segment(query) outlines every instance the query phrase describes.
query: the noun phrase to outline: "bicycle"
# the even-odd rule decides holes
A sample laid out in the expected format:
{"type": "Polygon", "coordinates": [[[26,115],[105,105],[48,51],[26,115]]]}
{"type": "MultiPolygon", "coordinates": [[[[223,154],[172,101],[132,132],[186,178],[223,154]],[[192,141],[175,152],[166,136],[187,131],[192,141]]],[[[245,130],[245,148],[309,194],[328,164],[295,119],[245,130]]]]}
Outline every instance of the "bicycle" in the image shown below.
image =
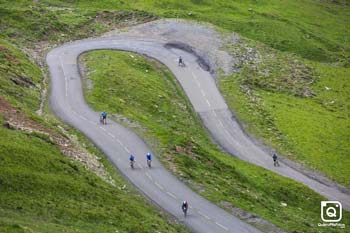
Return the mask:
{"type": "Polygon", "coordinates": [[[129,158],[130,162],[130,165],[133,170],[134,168],[135,158],[133,154],[131,154],[129,158]]]}
{"type": "Polygon", "coordinates": [[[151,167],[152,156],[151,153],[147,153],[146,156],[147,164],[150,169],[151,167]]]}
{"type": "Polygon", "coordinates": [[[100,122],[100,124],[104,124],[103,117],[101,115],[99,120],[100,122]]]}
{"type": "Polygon", "coordinates": [[[182,208],[184,215],[185,219],[187,216],[187,208],[185,207],[183,208],[182,208]]]}
{"type": "Polygon", "coordinates": [[[274,167],[278,167],[277,166],[279,167],[280,166],[278,160],[278,158],[276,154],[273,154],[272,158],[273,158],[274,163],[274,167]]]}
{"type": "Polygon", "coordinates": [[[186,66],[182,58],[180,57],[178,62],[178,66],[183,67],[185,67],[186,66]]]}
{"type": "Polygon", "coordinates": [[[188,207],[189,207],[187,202],[185,200],[182,204],[182,210],[184,214],[185,219],[187,215],[188,207]]]}
{"type": "Polygon", "coordinates": [[[107,123],[107,113],[106,112],[102,112],[100,116],[100,123],[104,125],[108,124],[107,123]]]}
{"type": "Polygon", "coordinates": [[[147,164],[150,169],[151,167],[151,161],[153,160],[147,160],[147,164]]]}

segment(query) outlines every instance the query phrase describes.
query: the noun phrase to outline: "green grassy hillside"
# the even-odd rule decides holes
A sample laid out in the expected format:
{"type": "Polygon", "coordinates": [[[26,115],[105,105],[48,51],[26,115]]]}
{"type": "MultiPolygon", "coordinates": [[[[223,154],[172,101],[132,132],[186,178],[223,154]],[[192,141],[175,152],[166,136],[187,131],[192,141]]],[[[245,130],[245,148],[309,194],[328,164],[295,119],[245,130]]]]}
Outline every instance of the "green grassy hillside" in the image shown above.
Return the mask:
{"type": "Polygon", "coordinates": [[[186,232],[174,223],[170,224],[140,196],[118,175],[114,176],[117,187],[113,187],[92,173],[87,171],[82,165],[67,158],[61,154],[58,148],[41,135],[13,130],[0,127],[0,185],[1,189],[0,196],[0,232],[104,232],[186,232]]]}
{"type": "MultiPolygon", "coordinates": [[[[290,158],[304,164],[308,167],[321,172],[337,182],[350,188],[350,130],[348,130],[350,126],[350,89],[349,85],[350,77],[350,69],[317,62],[312,62],[301,59],[299,57],[269,49],[262,45],[250,42],[251,47],[258,51],[261,56],[261,62],[242,64],[239,73],[220,79],[219,84],[222,91],[231,108],[237,113],[239,119],[247,125],[247,131],[263,139],[264,143],[271,146],[290,158]]],[[[234,51],[241,48],[230,48],[234,51]]]]}
{"type": "Polygon", "coordinates": [[[350,49],[349,45],[350,35],[349,27],[350,21],[349,4],[346,0],[332,1],[324,1],[302,0],[297,1],[287,0],[270,0],[248,1],[244,0],[234,1],[217,0],[213,1],[205,0],[194,1],[188,0],[179,1],[173,0],[154,1],[156,0],[128,1],[104,0],[91,2],[86,0],[71,1],[48,0],[35,2],[28,0],[14,1],[3,0],[0,4],[1,15],[0,22],[2,26],[0,33],[10,37],[23,40],[23,36],[35,40],[49,37],[56,32],[65,33],[70,38],[74,30],[82,29],[82,35],[88,33],[92,34],[105,30],[114,23],[113,19],[130,19],[130,13],[112,15],[110,10],[140,10],[142,17],[150,17],[144,11],[151,12],[163,17],[178,18],[185,18],[213,23],[218,26],[229,31],[235,31],[249,38],[260,41],[274,48],[294,53],[306,58],[319,61],[334,62],[349,66],[350,49]],[[103,19],[110,19],[108,24],[101,23],[102,20],[96,20],[96,15],[103,19]],[[63,10],[54,7],[65,7],[70,9],[63,10]],[[95,13],[102,10],[106,11],[100,15],[95,13]],[[17,32],[22,34],[16,36],[17,32]]]}
{"type": "MultiPolygon", "coordinates": [[[[15,109],[12,114],[24,114],[25,118],[33,120],[43,128],[58,132],[56,125],[61,125],[46,113],[44,119],[33,114],[39,106],[43,75],[38,67],[21,50],[44,48],[38,51],[42,55],[46,48],[72,40],[98,35],[116,27],[148,21],[160,17],[183,18],[213,23],[224,33],[235,31],[246,37],[263,43],[251,42],[250,46],[269,56],[254,70],[248,65],[242,65],[240,73],[220,79],[220,86],[230,106],[234,110],[250,132],[289,157],[323,173],[341,184],[349,185],[349,88],[348,83],[350,59],[350,13],[348,0],[326,1],[300,0],[239,0],[235,1],[217,0],[161,0],[140,0],[130,1],[108,0],[93,1],[85,0],[39,0],[0,0],[0,100],[6,99],[15,109]]],[[[170,225],[141,199],[124,206],[136,211],[125,213],[117,207],[112,209],[99,199],[98,206],[86,207],[94,202],[90,200],[92,195],[106,199],[105,203],[112,203],[116,195],[121,200],[131,200],[127,195],[138,195],[133,192],[126,194],[104,183],[94,175],[70,160],[63,157],[55,144],[43,134],[29,133],[0,126],[0,190],[0,231],[18,232],[107,231],[116,229],[120,232],[139,231],[133,223],[113,222],[108,214],[117,219],[125,215],[128,220],[142,215],[145,221],[137,224],[151,231],[156,230],[148,222],[157,222],[157,229],[163,232],[182,231],[176,226],[170,225]],[[53,184],[65,183],[69,188],[63,197],[55,195],[53,184]],[[86,216],[72,209],[74,205],[85,211],[86,216]],[[95,224],[91,224],[91,217],[101,220],[95,224]],[[96,191],[92,194],[87,193],[93,186],[96,191]],[[39,165],[47,170],[36,171],[39,165]]],[[[186,116],[193,115],[188,105],[171,106],[168,110],[167,101],[161,107],[156,103],[149,104],[140,96],[125,96],[118,99],[118,110],[114,104],[106,107],[142,123],[148,130],[146,135],[154,144],[159,143],[158,150],[174,171],[186,180],[193,180],[192,187],[199,191],[204,187],[203,195],[218,203],[223,200],[259,215],[286,229],[317,230],[313,224],[319,221],[318,209],[320,197],[304,187],[237,160],[227,158],[212,147],[198,123],[188,126],[186,116]],[[188,128],[202,137],[192,141],[188,128]],[[142,108],[142,117],[132,110],[137,107],[142,108]],[[280,206],[280,201],[288,202],[287,209],[280,206]],[[124,103],[125,99],[134,103],[130,108],[124,103]],[[187,169],[192,166],[196,168],[193,174],[187,169]],[[310,196],[310,202],[305,203],[305,196],[310,196]],[[169,128],[177,133],[169,136],[169,128]],[[299,210],[300,205],[305,205],[305,209],[299,210]],[[163,112],[174,112],[170,116],[163,112]],[[178,126],[184,132],[176,131],[178,126]]],[[[166,95],[179,97],[179,104],[187,102],[179,90],[172,94],[166,88],[175,86],[169,81],[165,84],[151,83],[160,87],[159,96],[151,96],[157,101],[166,95]]],[[[124,183],[106,161],[104,163],[119,185],[123,187],[124,183]]],[[[147,83],[131,84],[126,80],[118,85],[143,88],[151,86],[147,83]]],[[[1,114],[1,124],[8,121],[9,115],[1,114]]],[[[135,75],[141,75],[140,67],[135,67],[135,75]]],[[[89,148],[102,157],[94,147],[89,148]]]]}
{"type": "Polygon", "coordinates": [[[185,232],[185,230],[174,222],[170,222],[165,215],[156,210],[125,182],[99,150],[94,147],[79,134],[68,128],[69,134],[78,136],[81,142],[93,155],[98,157],[115,181],[115,187],[107,183],[90,171],[86,170],[83,165],[70,159],[63,155],[58,145],[48,135],[36,131],[42,131],[60,135],[61,139],[67,136],[62,135],[57,127],[62,124],[46,114],[43,118],[36,116],[34,112],[39,108],[42,88],[43,73],[36,64],[30,61],[27,55],[18,49],[18,44],[22,48],[33,48],[34,43],[42,41],[48,45],[79,38],[92,36],[108,30],[127,20],[148,20],[154,17],[146,13],[120,12],[107,12],[92,13],[81,10],[63,11],[59,9],[28,6],[33,1],[11,2],[0,1],[0,8],[0,47],[0,191],[0,232],[150,232],[185,232]],[[17,45],[12,45],[9,40],[17,45]]]}
{"type": "Polygon", "coordinates": [[[79,134],[68,128],[69,134],[77,136],[88,151],[99,158],[115,181],[115,187],[104,181],[82,165],[63,155],[60,145],[52,138],[68,139],[57,128],[61,123],[51,120],[49,115],[43,119],[34,114],[40,103],[40,83],[42,79],[42,73],[23,53],[7,42],[0,41],[0,183],[0,232],[116,232],[187,232],[174,222],[167,220],[166,216],[155,209],[128,184],[121,177],[99,150],[94,147],[79,134]]]}
{"type": "Polygon", "coordinates": [[[301,0],[297,1],[289,0],[240,0],[236,1],[216,0],[184,0],[180,1],[172,0],[139,0],[133,1],[101,0],[92,2],[88,0],[70,1],[48,0],[35,2],[22,0],[17,2],[3,0],[0,4],[2,18],[1,25],[11,23],[11,27],[2,28],[11,38],[18,28],[24,28],[22,33],[26,34],[30,32],[27,37],[33,37],[33,33],[42,38],[51,31],[59,31],[65,33],[69,36],[78,25],[82,26],[85,32],[101,31],[107,25],[101,24],[99,20],[92,24],[97,11],[106,10],[105,14],[110,14],[110,10],[138,10],[150,12],[163,17],[192,19],[212,23],[228,31],[235,31],[248,38],[260,41],[278,50],[292,52],[309,59],[326,62],[337,62],[344,65],[349,66],[350,50],[349,44],[350,38],[349,26],[350,22],[349,4],[347,0],[325,1],[301,0]],[[59,7],[68,7],[68,10],[59,10],[51,6],[59,7]]]}
{"type": "Polygon", "coordinates": [[[142,11],[126,11],[122,10],[118,11],[101,11],[91,8],[75,8],[72,3],[63,8],[55,7],[55,4],[49,6],[48,1],[39,1],[36,3],[32,1],[0,1],[0,37],[10,40],[13,43],[18,44],[24,47],[33,47],[35,43],[42,42],[51,44],[51,45],[68,41],[95,36],[119,26],[134,24],[138,22],[143,22],[155,19],[156,17],[150,13],[142,11]]]}
{"type": "MultiPolygon", "coordinates": [[[[286,92],[287,89],[301,89],[305,82],[294,82],[291,75],[288,82],[283,81],[293,65],[292,59],[308,58],[312,60],[309,66],[312,71],[305,74],[306,78],[313,76],[314,85],[309,87],[312,93],[326,93],[324,90],[316,91],[321,80],[327,79],[327,85],[339,87],[334,77],[339,76],[342,83],[346,82],[348,71],[340,67],[348,67],[350,59],[350,28],[350,8],[347,0],[331,1],[293,0],[226,1],[222,0],[208,1],[180,1],[170,0],[156,1],[152,0],[142,1],[118,1],[114,0],[90,1],[85,0],[71,1],[48,0],[35,2],[22,0],[15,2],[2,0],[0,4],[0,37],[18,45],[31,48],[36,45],[60,43],[71,40],[97,35],[118,26],[128,25],[138,22],[144,22],[160,17],[184,18],[213,23],[223,32],[237,32],[244,36],[264,43],[266,48],[276,48],[279,54],[285,52],[276,59],[272,57],[259,67],[262,72],[267,68],[272,71],[267,79],[250,68],[248,63],[240,74],[225,78],[221,83],[223,91],[231,107],[248,127],[250,132],[292,159],[296,159],[308,167],[322,172],[335,181],[347,186],[349,185],[349,169],[345,169],[349,163],[349,149],[347,141],[350,137],[348,133],[339,132],[339,126],[347,125],[348,108],[341,107],[333,112],[337,105],[324,104],[323,94],[319,94],[316,98],[302,99],[295,100],[303,103],[294,105],[296,109],[293,113],[294,124],[289,124],[291,115],[283,111],[288,109],[287,101],[299,93],[286,92]],[[254,87],[254,94],[260,95],[261,102],[253,104],[239,87],[250,75],[264,85],[272,81],[273,87],[254,87]],[[273,105],[274,110],[263,105],[261,103],[272,103],[266,94],[259,93],[258,89],[274,93],[284,91],[284,97],[276,96],[285,99],[273,105]],[[255,106],[251,109],[260,109],[254,115],[244,112],[247,106],[255,106]],[[300,111],[300,106],[308,106],[311,100],[313,104],[310,111],[305,109],[300,111]],[[330,66],[316,62],[331,62],[330,66]],[[315,121],[315,113],[320,121],[315,121]],[[308,133],[303,134],[306,128],[308,133]],[[277,77],[278,82],[273,81],[277,77]]],[[[328,93],[342,99],[341,95],[348,96],[348,92],[334,88],[328,93]]],[[[349,90],[345,83],[342,90],[349,90]]],[[[302,77],[303,73],[299,73],[297,78],[302,77]]],[[[298,63],[305,64],[307,60],[298,63]]]]}
{"type": "Polygon", "coordinates": [[[158,154],[167,167],[195,190],[210,200],[226,208],[238,207],[258,215],[289,231],[297,230],[304,232],[318,231],[316,224],[319,222],[319,203],[323,198],[304,186],[263,169],[223,154],[209,139],[205,130],[181,89],[167,69],[152,61],[148,61],[143,57],[131,53],[110,51],[95,51],[84,55],[82,59],[87,68],[93,89],[89,89],[85,85],[85,95],[88,102],[93,108],[99,111],[107,110],[110,114],[121,114],[115,119],[139,133],[158,154]],[[286,202],[288,206],[283,208],[280,202],[286,202]],[[126,121],[123,116],[131,121],[126,121]]]}
{"type": "Polygon", "coordinates": [[[347,26],[350,22],[349,4],[346,0],[334,2],[328,1],[323,1],[301,0],[297,1],[289,0],[240,0],[236,1],[214,0],[200,0],[196,1],[190,0],[184,1],[168,0],[162,1],[148,0],[146,1],[137,1],[136,5],[138,9],[146,9],[166,17],[173,17],[186,18],[209,22],[229,31],[234,31],[248,38],[260,41],[272,47],[282,51],[288,51],[310,59],[321,61],[341,62],[343,64],[350,65],[349,61],[350,49],[349,45],[350,35],[350,30],[347,26]]]}
{"type": "Polygon", "coordinates": [[[35,110],[40,103],[40,87],[42,79],[42,74],[40,70],[36,65],[29,61],[27,57],[23,53],[17,49],[12,45],[5,41],[0,39],[0,87],[0,95],[4,97],[9,101],[22,107],[25,109],[35,110]]]}

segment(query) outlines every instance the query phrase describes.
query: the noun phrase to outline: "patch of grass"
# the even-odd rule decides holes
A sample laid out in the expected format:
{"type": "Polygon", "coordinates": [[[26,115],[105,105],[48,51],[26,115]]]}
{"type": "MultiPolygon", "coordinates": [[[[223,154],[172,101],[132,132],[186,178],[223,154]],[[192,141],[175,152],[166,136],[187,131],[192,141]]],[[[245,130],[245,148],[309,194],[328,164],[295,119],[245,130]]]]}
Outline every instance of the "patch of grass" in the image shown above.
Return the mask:
{"type": "Polygon", "coordinates": [[[85,169],[82,165],[63,156],[57,147],[48,141],[46,137],[38,136],[38,134],[27,134],[20,131],[12,130],[0,127],[0,227],[0,232],[115,232],[186,232],[183,228],[176,224],[164,220],[164,215],[158,212],[128,185],[122,179],[114,170],[113,177],[116,182],[116,187],[107,184],[98,177],[85,169]]]}
{"type": "Polygon", "coordinates": [[[119,26],[134,24],[138,22],[144,22],[156,19],[153,14],[142,11],[118,10],[110,11],[109,8],[103,11],[96,9],[89,8],[61,7],[54,7],[52,4],[40,3],[25,4],[17,3],[6,4],[7,1],[0,3],[0,13],[2,16],[0,19],[0,36],[16,44],[27,47],[31,47],[39,42],[45,42],[49,44],[54,44],[95,36],[111,30],[119,26]]]}
{"type": "Polygon", "coordinates": [[[33,63],[19,50],[12,45],[5,41],[0,39],[0,95],[5,97],[12,103],[17,105],[15,106],[21,107],[24,109],[29,109],[33,111],[37,108],[40,102],[40,83],[42,79],[42,73],[38,67],[33,63]]]}
{"type": "Polygon", "coordinates": [[[229,105],[237,114],[240,120],[244,122],[247,127],[247,131],[256,135],[264,141],[264,143],[273,147],[290,158],[298,161],[313,169],[320,171],[335,181],[348,187],[350,183],[350,159],[349,155],[350,151],[349,141],[350,137],[349,102],[350,94],[348,85],[350,74],[350,68],[341,68],[315,62],[307,62],[297,57],[288,54],[277,52],[260,45],[253,45],[260,55],[262,59],[258,62],[242,64],[240,72],[219,80],[220,87],[229,105]]]}
{"type": "Polygon", "coordinates": [[[234,45],[226,46],[226,50],[235,58],[235,68],[239,73],[240,77],[240,83],[247,89],[260,89],[268,91],[273,91],[281,93],[286,93],[290,95],[302,97],[310,97],[314,95],[310,85],[317,80],[317,75],[315,71],[297,56],[290,54],[278,52],[260,43],[245,39],[241,39],[241,41],[234,45]]]}
{"type": "Polygon", "coordinates": [[[157,153],[165,165],[192,188],[208,199],[227,208],[223,203],[227,202],[231,205],[258,215],[289,231],[296,230],[306,232],[319,230],[316,224],[320,221],[319,212],[319,203],[323,198],[303,185],[222,153],[211,141],[181,89],[169,71],[154,61],[146,59],[133,53],[110,51],[94,51],[83,55],[81,59],[87,69],[88,77],[92,83],[93,89],[88,89],[85,82],[85,96],[88,103],[95,109],[99,111],[107,110],[110,115],[119,114],[129,119],[131,122],[125,124],[140,134],[157,153]],[[283,208],[280,202],[285,202],[289,205],[283,208]]]}

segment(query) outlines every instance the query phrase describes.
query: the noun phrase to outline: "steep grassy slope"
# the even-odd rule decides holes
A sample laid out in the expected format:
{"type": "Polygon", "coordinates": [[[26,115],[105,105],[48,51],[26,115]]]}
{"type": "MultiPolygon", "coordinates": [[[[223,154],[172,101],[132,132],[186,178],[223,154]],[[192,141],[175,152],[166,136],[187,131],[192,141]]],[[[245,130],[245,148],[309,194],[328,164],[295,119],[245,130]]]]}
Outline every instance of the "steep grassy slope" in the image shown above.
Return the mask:
{"type": "MultiPolygon", "coordinates": [[[[0,0],[0,7],[0,95],[17,107],[19,112],[23,112],[48,127],[44,120],[33,115],[39,104],[39,91],[42,75],[35,65],[28,62],[26,57],[7,42],[10,42],[21,48],[31,48],[44,44],[52,45],[75,39],[83,38],[100,34],[117,26],[154,19],[154,14],[164,17],[178,17],[210,22],[229,32],[236,31],[247,37],[260,41],[279,50],[317,61],[332,62],[339,66],[349,66],[349,36],[350,12],[348,2],[344,0],[333,1],[291,0],[228,1],[222,0],[186,0],[182,1],[168,0],[157,1],[151,0],[122,1],[112,0],[91,1],[87,0],[66,1],[54,0],[33,1],[29,0],[0,0]]],[[[307,62],[312,69],[306,76],[316,81],[311,86],[307,79],[292,84],[284,81],[294,79],[286,74],[293,64],[294,55],[286,54],[291,58],[279,64],[272,58],[264,67],[271,66],[275,74],[266,78],[247,67],[240,74],[222,79],[221,86],[230,105],[250,128],[251,132],[263,137],[265,142],[272,145],[285,154],[327,174],[331,178],[345,185],[349,185],[349,114],[348,69],[312,62],[307,62]],[[307,98],[299,95],[304,83],[316,96],[307,98]],[[250,71],[254,85],[247,85],[247,78],[250,71]],[[275,86],[265,84],[272,82],[275,86]],[[283,78],[276,80],[277,75],[283,78]]],[[[257,209],[264,210],[266,203],[257,198],[257,204],[250,204],[242,199],[239,191],[232,196],[232,192],[227,192],[226,196],[236,200],[232,202],[253,212],[257,209]]],[[[273,197],[264,214],[259,213],[270,220],[276,217],[274,211],[280,210],[277,198],[273,197]]],[[[34,224],[33,217],[13,225],[15,233],[20,231],[19,226],[23,228],[34,224]]],[[[260,187],[266,188],[266,181],[249,179],[249,182],[256,183],[254,195],[260,197],[260,187]]],[[[187,167],[198,165],[181,159],[190,149],[178,152],[173,148],[175,152],[183,155],[178,157],[187,167]]],[[[213,173],[233,163],[224,159],[220,167],[211,168],[213,173]]],[[[231,180],[228,184],[225,179],[221,184],[234,187],[238,190],[245,190],[231,180]]],[[[235,167],[238,177],[245,177],[243,171],[235,167]]],[[[220,195],[214,189],[208,192],[212,197],[220,195]]],[[[6,220],[8,226],[17,219],[12,217],[6,220]]],[[[176,138],[169,139],[177,144],[183,141],[176,138]]],[[[278,225],[283,225],[282,220],[275,219],[278,225]]],[[[192,177],[188,170],[183,176],[192,177]]],[[[214,178],[208,178],[206,182],[210,184],[214,178]]],[[[306,217],[300,221],[308,225],[306,217]]],[[[289,216],[295,216],[296,207],[292,212],[289,216]]],[[[311,214],[310,219],[317,218],[316,214],[311,214]]],[[[282,199],[289,199],[286,192],[282,199]]],[[[182,120],[183,116],[173,115],[177,118],[182,120]]],[[[299,218],[303,218],[307,215],[302,213],[299,218]]],[[[159,106],[154,106],[154,110],[158,111],[159,106]]],[[[291,217],[286,217],[288,225],[291,217]]],[[[124,114],[130,117],[132,112],[124,114]]],[[[22,215],[24,220],[29,215],[22,215]]],[[[264,197],[271,195],[265,192],[264,197]]],[[[291,229],[294,223],[290,223],[291,229]]]]}
{"type": "Polygon", "coordinates": [[[143,11],[100,11],[90,8],[86,9],[78,8],[74,8],[72,4],[68,4],[67,8],[62,8],[51,6],[46,6],[45,1],[38,1],[38,4],[31,1],[0,1],[0,36],[16,44],[27,47],[32,47],[35,43],[40,42],[61,43],[72,40],[95,36],[119,26],[135,24],[135,23],[148,21],[157,18],[153,15],[143,11]]]}
{"type": "MultiPolygon", "coordinates": [[[[251,47],[255,49],[259,57],[258,61],[242,64],[239,72],[231,76],[220,79],[220,87],[231,108],[235,111],[240,119],[246,123],[248,131],[261,137],[266,144],[270,145],[291,159],[296,160],[315,170],[320,171],[332,179],[350,188],[350,147],[349,143],[350,137],[350,104],[350,90],[349,86],[350,76],[350,69],[314,62],[309,62],[294,56],[269,49],[265,46],[250,42],[251,47]]],[[[237,50],[242,48],[231,48],[232,52],[237,50]]]]}
{"type": "Polygon", "coordinates": [[[285,178],[276,175],[263,169],[223,154],[210,140],[179,86],[169,72],[163,67],[153,61],[149,61],[142,57],[131,53],[110,51],[95,51],[84,55],[82,59],[85,63],[93,89],[89,89],[85,85],[85,93],[87,101],[94,108],[99,111],[107,110],[110,114],[118,114],[115,118],[138,132],[158,154],[165,165],[195,190],[210,200],[228,209],[238,207],[258,215],[274,223],[285,230],[297,230],[305,232],[318,231],[316,224],[319,220],[319,202],[323,198],[304,186],[285,178]],[[280,202],[287,202],[288,207],[282,207],[280,202]]]}
{"type": "Polygon", "coordinates": [[[70,135],[76,135],[88,151],[99,158],[115,181],[115,186],[107,183],[79,163],[68,158],[62,154],[62,145],[58,145],[53,138],[58,137],[65,138],[55,126],[62,124],[48,119],[40,118],[34,115],[34,111],[38,108],[40,101],[40,82],[42,78],[42,73],[28,58],[17,49],[8,43],[0,40],[0,176],[0,232],[123,232],[186,232],[183,228],[173,222],[169,222],[164,215],[149,205],[133,188],[128,185],[108,162],[99,151],[77,133],[67,128],[70,135]]]}
{"type": "Polygon", "coordinates": [[[155,231],[166,232],[173,232],[184,231],[174,224],[169,224],[153,209],[122,180],[120,176],[115,177],[117,187],[113,187],[85,169],[82,165],[63,156],[55,145],[42,138],[42,135],[26,133],[0,127],[0,185],[1,189],[0,196],[0,232],[7,232],[61,232],[151,232],[155,231]]]}
{"type": "Polygon", "coordinates": [[[184,1],[168,0],[162,1],[148,0],[146,1],[137,1],[136,6],[141,9],[146,9],[166,17],[171,17],[188,18],[203,21],[210,22],[220,27],[228,30],[237,32],[249,38],[260,41],[272,47],[283,51],[287,51],[298,54],[303,57],[320,61],[337,61],[349,65],[349,56],[350,52],[349,44],[350,36],[349,29],[346,25],[350,23],[349,5],[344,1],[338,1],[338,4],[327,1],[314,1],[304,0],[300,1],[282,0],[268,0],[250,1],[242,0],[236,1],[214,0],[184,1]]]}
{"type": "MultiPolygon", "coordinates": [[[[105,26],[97,23],[92,25],[85,22],[92,22],[91,17],[95,15],[97,10],[145,10],[164,17],[177,18],[185,18],[212,23],[226,30],[238,32],[246,37],[262,42],[280,50],[295,53],[303,57],[319,61],[336,62],[349,66],[350,50],[349,46],[350,34],[349,30],[350,18],[349,4],[347,0],[325,1],[301,0],[297,1],[289,0],[248,0],[229,1],[223,0],[184,0],[180,1],[174,0],[147,0],[125,1],[108,0],[92,1],[87,0],[71,1],[48,0],[36,2],[23,0],[19,1],[2,1],[1,6],[10,8],[11,14],[6,10],[0,15],[10,15],[15,22],[22,21],[20,26],[25,26],[25,31],[30,30],[34,33],[45,33],[53,29],[69,34],[72,30],[80,27],[74,27],[79,24],[89,31],[98,30],[105,26]],[[46,8],[42,9],[28,9],[28,4],[37,7],[56,6],[67,7],[72,9],[58,11],[53,9],[48,13],[46,8]],[[19,14],[12,10],[14,5],[25,9],[19,14]],[[41,27],[34,27],[42,20],[49,20],[50,24],[45,24],[41,27]],[[24,20],[28,18],[35,21],[24,20]],[[33,19],[33,15],[38,18],[33,19]]],[[[10,27],[5,30],[9,32],[17,30],[10,27]]],[[[4,18],[1,23],[5,21],[12,22],[4,18]]],[[[19,23],[12,23],[13,27],[19,23]]]]}
{"type": "Polygon", "coordinates": [[[29,62],[27,57],[21,52],[12,45],[3,40],[0,39],[0,95],[6,97],[6,99],[15,104],[15,103],[20,106],[24,109],[28,109],[35,110],[40,103],[40,83],[42,79],[42,74],[40,70],[36,65],[31,62],[29,62]]]}
{"type": "MultiPolygon", "coordinates": [[[[247,37],[260,41],[278,50],[288,52],[289,59],[283,64],[284,58],[277,60],[272,56],[264,67],[260,67],[262,71],[270,66],[273,74],[268,79],[258,74],[246,65],[245,72],[226,79],[222,82],[222,89],[227,97],[231,107],[237,112],[244,123],[250,125],[251,131],[266,142],[293,159],[298,159],[298,161],[325,174],[334,180],[345,185],[349,185],[348,175],[350,171],[346,167],[349,162],[348,147],[343,145],[348,138],[348,134],[343,132],[339,135],[336,129],[340,125],[347,125],[347,121],[340,117],[340,121],[333,121],[340,115],[345,117],[348,113],[345,108],[339,109],[329,119],[329,114],[320,113],[314,105],[312,112],[307,110],[308,114],[301,114],[296,122],[309,122],[297,131],[290,131],[286,127],[292,119],[286,117],[280,118],[278,124],[276,116],[272,119],[273,115],[282,116],[281,111],[288,108],[287,101],[280,102],[280,111],[273,113],[260,104],[267,100],[266,95],[260,95],[261,102],[251,103],[238,88],[246,78],[236,80],[238,76],[247,77],[251,72],[256,80],[261,79],[260,83],[272,82],[275,86],[269,86],[269,91],[279,89],[301,89],[306,82],[294,82],[290,76],[287,83],[282,81],[293,64],[292,59],[302,57],[318,61],[331,62],[337,65],[329,69],[322,64],[312,63],[310,67],[316,66],[315,76],[330,77],[330,71],[334,72],[331,76],[340,75],[343,81],[348,72],[336,67],[349,66],[349,39],[350,9],[347,1],[315,1],[309,0],[293,1],[289,0],[233,1],[216,0],[212,1],[192,1],[188,0],[182,1],[169,0],[157,1],[152,0],[142,1],[124,1],[104,0],[91,2],[86,0],[72,1],[49,0],[33,2],[28,0],[12,1],[2,0],[0,4],[0,36],[22,46],[31,48],[36,45],[60,43],[71,40],[95,35],[121,25],[143,22],[157,18],[154,14],[164,17],[174,17],[191,19],[213,23],[226,32],[236,31],[247,37]],[[243,108],[249,105],[254,105],[260,112],[244,116],[243,108]],[[322,140],[317,137],[320,127],[329,129],[321,130],[322,140]],[[301,136],[305,128],[309,129],[313,132],[301,136]],[[320,121],[313,120],[314,112],[319,115],[320,121]],[[306,135],[310,135],[307,142],[304,147],[306,135]],[[281,76],[278,82],[273,81],[277,76],[281,76]],[[320,122],[327,122],[327,126],[323,127],[320,122]],[[335,175],[332,171],[333,167],[337,171],[335,175]],[[337,144],[339,137],[342,142],[337,144]],[[320,146],[321,150],[313,149],[320,146]],[[292,53],[298,54],[293,58],[292,53]],[[330,136],[330,140],[324,138],[330,136]],[[268,133],[266,126],[270,129],[268,133]],[[305,121],[300,120],[305,117],[305,121]]],[[[328,79],[329,86],[338,85],[336,79],[328,79]]],[[[292,98],[295,93],[287,92],[286,98],[292,98]]],[[[323,98],[316,98],[314,102],[323,102],[323,98]]],[[[311,77],[316,83],[318,78],[311,77]]],[[[314,74],[305,73],[306,77],[314,74]]],[[[333,90],[327,93],[338,93],[333,90]]],[[[256,87],[261,89],[267,91],[266,87],[262,88],[256,87]]],[[[301,105],[307,105],[308,100],[301,105]]],[[[343,90],[349,89],[345,85],[343,90]]],[[[298,117],[299,113],[292,113],[298,117]]]]}

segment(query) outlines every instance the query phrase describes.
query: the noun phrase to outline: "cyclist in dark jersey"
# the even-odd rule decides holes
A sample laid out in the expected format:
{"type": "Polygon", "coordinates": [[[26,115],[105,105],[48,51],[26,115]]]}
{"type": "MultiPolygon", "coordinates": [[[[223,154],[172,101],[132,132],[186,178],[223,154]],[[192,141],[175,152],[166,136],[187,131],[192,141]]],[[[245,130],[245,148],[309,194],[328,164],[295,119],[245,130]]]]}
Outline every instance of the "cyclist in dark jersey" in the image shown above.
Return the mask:
{"type": "Polygon", "coordinates": [[[130,162],[131,169],[132,168],[134,168],[135,156],[131,154],[129,158],[130,162]]]}
{"type": "Polygon", "coordinates": [[[106,122],[107,116],[107,114],[104,110],[101,114],[101,123],[103,124],[107,124],[107,120],[106,122]]]}
{"type": "Polygon", "coordinates": [[[179,67],[180,66],[184,66],[184,63],[182,58],[180,55],[178,62],[179,67]]]}
{"type": "Polygon", "coordinates": [[[182,209],[184,213],[185,218],[187,215],[188,208],[189,206],[187,201],[183,201],[182,205],[182,209]]]}
{"type": "Polygon", "coordinates": [[[279,166],[279,163],[277,159],[278,159],[276,154],[274,153],[272,158],[273,158],[275,168],[277,166],[279,166]]]}

